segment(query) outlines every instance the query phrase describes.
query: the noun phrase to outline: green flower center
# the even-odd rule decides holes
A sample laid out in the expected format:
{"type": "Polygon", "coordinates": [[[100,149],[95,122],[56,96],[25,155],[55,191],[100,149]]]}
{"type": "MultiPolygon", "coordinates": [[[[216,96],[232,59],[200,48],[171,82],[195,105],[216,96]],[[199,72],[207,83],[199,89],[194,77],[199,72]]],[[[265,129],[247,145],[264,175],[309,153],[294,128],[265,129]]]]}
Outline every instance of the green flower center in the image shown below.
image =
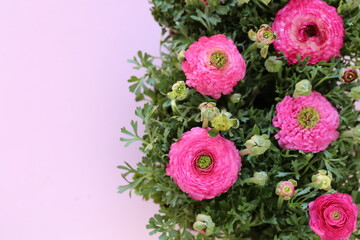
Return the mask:
{"type": "Polygon", "coordinates": [[[316,26],[314,25],[310,25],[306,26],[306,27],[304,31],[308,37],[313,37],[318,35],[318,30],[316,26]]]}
{"type": "Polygon", "coordinates": [[[289,186],[285,186],[283,189],[283,193],[288,194],[290,194],[292,192],[292,188],[289,186]]]}
{"type": "Polygon", "coordinates": [[[213,52],[210,58],[211,65],[214,65],[216,68],[220,68],[219,69],[224,67],[227,61],[227,59],[224,53],[222,52],[216,51],[218,52],[213,52]]]}
{"type": "Polygon", "coordinates": [[[305,128],[310,128],[314,127],[317,123],[319,121],[320,117],[318,113],[314,108],[308,107],[301,110],[298,116],[298,120],[299,124],[305,128]]]}
{"type": "Polygon", "coordinates": [[[210,166],[212,162],[212,160],[210,156],[204,155],[200,157],[197,161],[197,166],[202,169],[204,169],[210,166]]]}
{"type": "Polygon", "coordinates": [[[265,31],[263,35],[264,38],[267,39],[272,39],[273,37],[273,33],[269,31],[265,31]]]}
{"type": "Polygon", "coordinates": [[[341,215],[338,211],[334,211],[336,212],[333,212],[332,217],[337,220],[338,219],[342,216],[341,215]]]}

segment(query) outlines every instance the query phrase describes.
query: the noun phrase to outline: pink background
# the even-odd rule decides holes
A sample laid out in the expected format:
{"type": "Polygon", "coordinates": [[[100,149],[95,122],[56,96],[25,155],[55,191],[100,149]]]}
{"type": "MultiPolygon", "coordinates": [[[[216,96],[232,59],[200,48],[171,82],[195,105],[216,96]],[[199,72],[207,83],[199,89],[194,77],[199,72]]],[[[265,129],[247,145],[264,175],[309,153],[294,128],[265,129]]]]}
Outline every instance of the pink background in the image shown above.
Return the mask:
{"type": "Polygon", "coordinates": [[[139,49],[157,55],[159,50],[160,28],[149,13],[150,4],[143,0],[120,1],[120,0],[5,0],[0,3],[0,206],[0,240],[134,240],[157,239],[148,235],[145,225],[158,207],[135,196],[130,200],[128,193],[117,195],[117,186],[124,183],[116,166],[125,160],[134,164],[141,158],[136,144],[127,148],[119,141],[121,126],[129,126],[130,119],[135,119],[134,110],[136,105],[133,95],[129,93],[127,79],[134,74],[140,74],[125,61],[132,57],[139,49]]]}

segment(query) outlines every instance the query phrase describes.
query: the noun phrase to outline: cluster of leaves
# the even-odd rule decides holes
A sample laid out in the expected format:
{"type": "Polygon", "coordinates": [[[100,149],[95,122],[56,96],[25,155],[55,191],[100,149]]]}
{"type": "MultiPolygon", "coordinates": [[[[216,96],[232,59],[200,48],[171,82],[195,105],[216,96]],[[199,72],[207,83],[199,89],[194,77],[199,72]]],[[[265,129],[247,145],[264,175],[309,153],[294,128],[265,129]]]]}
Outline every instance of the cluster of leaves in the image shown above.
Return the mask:
{"type": "MultiPolygon", "coordinates": [[[[258,0],[208,0],[209,6],[195,0],[188,4],[183,0],[150,0],[153,5],[152,13],[163,29],[163,38],[161,45],[160,64],[156,65],[158,58],[140,52],[131,62],[137,69],[144,68],[147,72],[141,77],[132,76],[129,80],[131,84],[130,89],[136,96],[136,100],[149,101],[142,107],[138,107],[135,112],[145,126],[145,134],[140,136],[137,129],[139,122],[131,121],[132,131],[122,127],[122,133],[127,136],[122,139],[127,145],[135,141],[142,141],[140,149],[145,155],[135,168],[126,163],[118,167],[125,172],[121,175],[128,181],[128,185],[118,187],[120,193],[130,189],[147,200],[151,199],[160,206],[160,212],[150,219],[147,228],[151,229],[151,234],[160,233],[159,239],[224,239],[253,240],[286,239],[290,240],[307,239],[319,239],[309,228],[308,203],[326,192],[323,190],[316,190],[307,186],[311,181],[311,176],[321,169],[331,172],[334,177],[332,186],[336,191],[351,194],[358,205],[360,201],[360,196],[358,192],[360,172],[360,161],[359,145],[351,138],[340,138],[324,151],[317,153],[305,153],[295,150],[282,150],[274,139],[277,129],[273,127],[271,121],[275,114],[275,104],[285,96],[292,94],[296,83],[304,78],[310,80],[314,90],[322,93],[339,111],[341,119],[340,133],[358,125],[359,112],[355,111],[354,100],[345,94],[360,83],[339,84],[339,70],[351,64],[359,66],[359,62],[353,56],[360,56],[359,20],[360,16],[359,8],[349,6],[349,0],[327,0],[328,4],[335,6],[343,18],[346,35],[341,55],[349,58],[335,58],[328,62],[322,62],[310,66],[306,65],[307,60],[294,65],[287,65],[285,58],[280,56],[284,66],[276,73],[269,73],[264,66],[264,60],[257,49],[249,48],[252,43],[247,34],[250,29],[257,30],[262,23],[272,25],[274,14],[286,4],[287,0],[274,0],[270,1],[258,0]],[[272,145],[267,152],[259,156],[247,156],[243,158],[242,169],[237,182],[229,191],[211,200],[195,201],[182,192],[169,176],[165,173],[170,145],[180,138],[183,133],[200,124],[196,120],[199,114],[198,105],[203,102],[215,102],[219,108],[223,107],[240,121],[240,128],[221,132],[224,137],[234,142],[239,150],[244,149],[244,144],[252,135],[269,134],[272,145]],[[181,69],[181,52],[201,36],[210,36],[215,34],[224,34],[233,39],[247,64],[246,77],[235,87],[234,92],[242,95],[239,103],[230,102],[230,96],[224,96],[217,100],[202,95],[191,89],[188,98],[177,103],[179,112],[173,113],[167,94],[175,82],[187,80],[181,69]],[[292,178],[298,181],[297,193],[280,209],[276,208],[278,196],[274,192],[277,183],[292,178]],[[191,227],[199,213],[210,215],[216,225],[215,232],[210,236],[191,234],[191,227]],[[243,181],[259,171],[266,171],[270,179],[265,187],[247,184],[243,181]]],[[[274,49],[270,46],[269,55],[276,55],[274,49]]]]}

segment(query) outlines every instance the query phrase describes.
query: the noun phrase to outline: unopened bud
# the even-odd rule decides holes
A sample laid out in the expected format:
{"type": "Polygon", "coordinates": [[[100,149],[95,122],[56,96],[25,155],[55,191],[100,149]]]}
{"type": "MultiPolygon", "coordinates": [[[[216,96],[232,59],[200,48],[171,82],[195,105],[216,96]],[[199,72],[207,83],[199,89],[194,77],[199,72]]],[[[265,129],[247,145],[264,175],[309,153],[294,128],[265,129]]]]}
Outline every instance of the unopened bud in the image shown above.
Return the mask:
{"type": "Polygon", "coordinates": [[[196,218],[196,221],[193,226],[194,230],[206,235],[210,235],[213,233],[215,226],[214,222],[213,222],[211,217],[207,215],[202,214],[198,214],[196,218]]]}
{"type": "Polygon", "coordinates": [[[177,81],[172,87],[172,92],[170,92],[166,95],[172,100],[183,100],[187,97],[189,90],[186,86],[185,82],[183,81],[177,81]]]}
{"type": "Polygon", "coordinates": [[[319,172],[315,175],[312,176],[312,180],[313,184],[316,188],[325,190],[327,191],[331,189],[331,185],[332,177],[331,173],[324,170],[319,170],[319,172]]]}
{"type": "Polygon", "coordinates": [[[360,98],[360,87],[355,87],[353,88],[352,88],[349,95],[350,95],[350,97],[356,100],[359,100],[360,98]]]}
{"type": "Polygon", "coordinates": [[[205,121],[203,120],[208,119],[210,121],[221,112],[219,110],[216,106],[216,103],[208,102],[210,103],[204,102],[199,105],[199,108],[201,112],[201,121],[205,121]]]}
{"type": "Polygon", "coordinates": [[[262,172],[256,172],[252,178],[249,178],[245,179],[245,182],[248,183],[253,183],[260,186],[265,186],[269,178],[266,172],[260,171],[262,172]]]}
{"type": "Polygon", "coordinates": [[[293,97],[296,98],[300,96],[307,96],[311,94],[312,88],[311,82],[309,80],[303,79],[305,80],[302,80],[295,85],[295,89],[293,97]]]}
{"type": "Polygon", "coordinates": [[[267,70],[268,71],[273,73],[278,72],[281,68],[283,64],[281,60],[277,60],[279,59],[275,56],[272,56],[268,58],[265,62],[265,66],[267,70]]]}
{"type": "Polygon", "coordinates": [[[271,145],[271,141],[269,140],[269,136],[265,134],[261,135],[256,135],[252,136],[249,140],[246,141],[245,145],[250,155],[253,156],[260,155],[267,151],[271,145]]]}
{"type": "Polygon", "coordinates": [[[234,103],[238,103],[239,102],[241,98],[241,94],[236,93],[234,94],[230,97],[230,101],[234,103]]]}

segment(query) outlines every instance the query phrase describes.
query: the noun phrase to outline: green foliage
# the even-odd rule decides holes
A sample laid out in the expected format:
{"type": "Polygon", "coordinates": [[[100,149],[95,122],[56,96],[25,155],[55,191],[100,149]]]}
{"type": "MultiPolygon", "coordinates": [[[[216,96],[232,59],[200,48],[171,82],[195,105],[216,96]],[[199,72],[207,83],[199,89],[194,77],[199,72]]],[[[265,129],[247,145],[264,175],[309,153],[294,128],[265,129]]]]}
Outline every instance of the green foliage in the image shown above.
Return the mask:
{"type": "MultiPolygon", "coordinates": [[[[137,129],[139,122],[131,121],[132,130],[120,129],[126,136],[120,139],[128,145],[135,141],[141,141],[140,149],[145,155],[135,168],[126,163],[118,167],[123,171],[122,175],[129,184],[119,187],[119,193],[130,189],[147,200],[151,199],[160,206],[160,212],[151,218],[147,227],[153,234],[158,233],[161,239],[201,240],[210,239],[267,240],[271,239],[280,240],[319,239],[309,227],[308,203],[327,192],[308,187],[312,176],[322,169],[330,172],[333,176],[332,187],[339,192],[351,194],[357,204],[360,204],[360,197],[358,180],[360,176],[360,161],[359,145],[351,138],[341,137],[324,151],[317,153],[305,153],[295,150],[281,150],[274,136],[278,130],[272,126],[272,119],[275,114],[275,105],[287,95],[292,95],[299,80],[307,79],[311,82],[313,89],[323,94],[339,111],[341,118],[340,132],[348,131],[358,124],[359,112],[354,109],[354,99],[347,94],[355,87],[359,87],[360,83],[339,84],[339,70],[351,64],[359,66],[359,61],[354,56],[360,56],[360,14],[359,7],[353,7],[350,0],[339,1],[331,0],[325,1],[337,8],[344,20],[346,35],[341,54],[347,58],[335,58],[328,62],[323,62],[313,65],[306,65],[307,60],[289,66],[283,56],[277,58],[281,63],[278,72],[268,72],[264,64],[266,59],[262,58],[258,49],[250,47],[253,43],[248,37],[248,32],[253,28],[256,32],[262,24],[272,25],[274,14],[286,4],[286,0],[208,0],[210,6],[206,7],[204,3],[194,0],[186,5],[185,0],[151,0],[153,16],[163,29],[160,58],[140,52],[130,62],[134,64],[136,69],[146,69],[145,75],[139,77],[133,76],[129,79],[130,91],[134,93],[137,101],[149,101],[142,107],[138,107],[135,112],[145,126],[145,134],[140,136],[137,129]],[[241,122],[239,128],[220,132],[224,137],[234,142],[239,150],[246,149],[245,142],[254,135],[269,135],[271,144],[266,152],[261,155],[244,157],[239,179],[229,191],[211,200],[196,201],[188,198],[165,172],[170,146],[186,131],[201,124],[197,120],[200,114],[198,107],[202,102],[215,102],[219,109],[224,108],[241,122]],[[172,91],[173,83],[187,80],[181,69],[181,52],[201,36],[210,36],[216,34],[224,34],[233,39],[247,64],[246,77],[235,87],[234,92],[242,97],[235,102],[230,100],[231,96],[223,96],[217,100],[204,96],[190,88],[187,99],[177,102],[177,112],[173,112],[167,93],[172,91]],[[288,201],[284,202],[282,208],[277,209],[278,196],[274,193],[277,183],[291,178],[296,179],[298,185],[296,194],[288,201]],[[206,236],[202,234],[194,235],[189,232],[199,213],[210,215],[216,226],[212,235],[206,236]],[[255,172],[265,171],[270,178],[264,187],[253,184],[246,184],[245,179],[253,177],[255,172]]],[[[278,56],[271,44],[268,50],[269,56],[278,56]]],[[[354,233],[351,239],[356,239],[354,233]]]]}

